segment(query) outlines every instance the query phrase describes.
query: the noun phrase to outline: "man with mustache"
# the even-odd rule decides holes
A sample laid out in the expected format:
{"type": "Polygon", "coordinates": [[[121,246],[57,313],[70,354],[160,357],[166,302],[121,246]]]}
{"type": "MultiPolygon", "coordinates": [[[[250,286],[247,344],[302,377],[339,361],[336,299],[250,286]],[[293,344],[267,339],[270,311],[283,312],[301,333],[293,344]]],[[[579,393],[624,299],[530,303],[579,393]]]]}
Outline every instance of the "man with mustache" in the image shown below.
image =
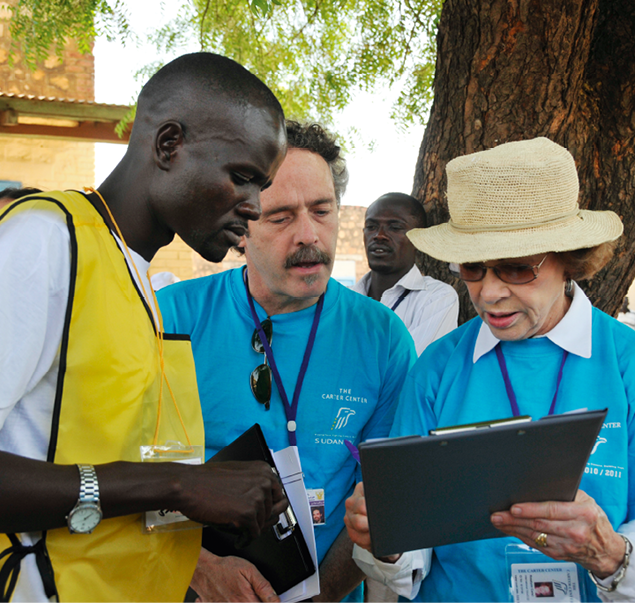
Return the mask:
{"type": "Polygon", "coordinates": [[[413,338],[418,356],[432,342],[456,328],[459,308],[458,296],[451,286],[428,276],[423,276],[415,264],[416,250],[406,235],[410,229],[426,227],[425,211],[419,201],[412,196],[400,193],[388,193],[380,197],[368,207],[365,218],[364,243],[370,271],[351,289],[375,299],[391,309],[402,319],[413,338]]]}
{"type": "MultiPolygon", "coordinates": [[[[247,267],[169,286],[158,294],[167,331],[191,334],[206,429],[207,456],[211,456],[257,422],[261,425],[268,444],[275,451],[297,444],[306,486],[316,498],[324,500],[324,521],[315,527],[320,576],[321,595],[314,600],[338,601],[358,586],[362,578],[351,559],[352,547],[343,524],[344,501],[362,475],[344,443],[357,444],[367,439],[386,436],[391,425],[395,404],[408,369],[415,357],[414,347],[405,326],[391,311],[330,279],[338,234],[338,206],[348,178],[345,163],[333,138],[317,124],[306,126],[287,121],[288,153],[271,187],[261,194],[262,217],[251,225],[240,245],[245,253],[247,267]],[[260,324],[267,344],[259,337],[260,324]]],[[[218,558],[203,550],[192,586],[204,600],[239,601],[277,600],[277,594],[251,563],[232,557],[218,558]]]]}

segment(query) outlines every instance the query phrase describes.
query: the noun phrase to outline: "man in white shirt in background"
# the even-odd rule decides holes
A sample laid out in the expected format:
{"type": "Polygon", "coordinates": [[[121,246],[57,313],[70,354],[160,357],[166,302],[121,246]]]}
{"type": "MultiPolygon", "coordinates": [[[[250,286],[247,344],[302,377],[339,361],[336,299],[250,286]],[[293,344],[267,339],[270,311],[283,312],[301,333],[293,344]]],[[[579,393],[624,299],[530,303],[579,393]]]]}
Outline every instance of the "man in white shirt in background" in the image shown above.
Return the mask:
{"type": "Polygon", "coordinates": [[[391,308],[402,320],[413,338],[418,356],[432,342],[456,328],[459,308],[458,296],[451,286],[421,273],[415,264],[416,251],[406,234],[410,229],[426,227],[425,211],[417,199],[402,193],[388,193],[378,198],[367,210],[364,228],[364,243],[370,271],[351,289],[374,299],[391,308]]]}
{"type": "MultiPolygon", "coordinates": [[[[421,354],[428,345],[457,327],[459,303],[457,294],[451,286],[428,276],[423,276],[415,264],[416,250],[406,235],[410,229],[426,227],[425,211],[417,199],[409,195],[393,192],[381,196],[367,208],[363,233],[365,249],[370,269],[351,290],[372,298],[390,308],[402,319],[414,341],[417,355],[421,354]]],[[[396,601],[397,597],[389,588],[370,578],[366,578],[365,601],[396,601]]]]}

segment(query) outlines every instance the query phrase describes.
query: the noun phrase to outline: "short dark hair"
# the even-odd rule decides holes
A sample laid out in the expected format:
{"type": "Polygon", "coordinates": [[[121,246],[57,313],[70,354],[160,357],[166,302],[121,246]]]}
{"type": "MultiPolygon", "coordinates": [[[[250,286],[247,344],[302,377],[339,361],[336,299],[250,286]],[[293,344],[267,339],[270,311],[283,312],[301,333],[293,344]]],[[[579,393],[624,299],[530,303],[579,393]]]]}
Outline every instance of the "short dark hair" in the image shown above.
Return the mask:
{"type": "Polygon", "coordinates": [[[328,164],[333,180],[336,199],[338,207],[345,192],[349,177],[345,159],[341,153],[341,147],[336,144],[335,137],[318,123],[302,124],[296,121],[288,120],[286,124],[287,128],[288,148],[305,149],[320,155],[328,164]]]}
{"type": "Polygon", "coordinates": [[[181,125],[185,136],[203,131],[207,133],[209,120],[214,119],[221,104],[242,109],[250,107],[269,109],[273,113],[278,115],[280,124],[284,124],[284,114],[280,103],[268,87],[257,77],[232,59],[208,51],[183,55],[170,62],[153,75],[143,88],[138,99],[134,123],[130,137],[129,148],[134,148],[165,121],[173,120],[181,125]]]}
{"type": "Polygon", "coordinates": [[[20,188],[10,187],[0,191],[0,198],[9,198],[14,200],[28,195],[35,194],[42,192],[42,190],[37,188],[30,187],[20,188]]]}
{"type": "Polygon", "coordinates": [[[144,101],[179,97],[182,91],[189,91],[193,88],[199,88],[205,97],[210,100],[220,95],[231,98],[233,103],[245,106],[271,107],[282,113],[282,108],[278,100],[268,87],[256,76],[235,61],[227,57],[209,52],[197,52],[180,56],[157,71],[144,86],[139,96],[140,106],[144,101]]]}
{"type": "Polygon", "coordinates": [[[427,220],[425,211],[419,200],[410,195],[398,192],[391,192],[382,195],[373,202],[369,207],[369,208],[379,201],[386,200],[391,203],[400,204],[407,206],[415,220],[417,228],[425,228],[427,225],[427,220]]]}
{"type": "Polygon", "coordinates": [[[612,259],[618,240],[603,243],[597,246],[569,251],[563,252],[555,252],[556,257],[564,267],[565,271],[565,276],[573,280],[583,280],[591,278],[605,266],[612,259]]]}

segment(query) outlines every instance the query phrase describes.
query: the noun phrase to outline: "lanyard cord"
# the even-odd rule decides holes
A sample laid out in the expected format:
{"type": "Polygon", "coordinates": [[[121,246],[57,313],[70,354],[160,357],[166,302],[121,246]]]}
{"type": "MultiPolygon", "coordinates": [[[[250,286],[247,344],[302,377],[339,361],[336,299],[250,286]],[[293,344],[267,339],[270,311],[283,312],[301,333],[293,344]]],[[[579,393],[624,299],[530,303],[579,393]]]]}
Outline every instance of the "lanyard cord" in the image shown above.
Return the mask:
{"type": "MultiPolygon", "coordinates": [[[[174,394],[165,371],[165,367],[163,349],[163,324],[157,298],[154,291],[151,286],[150,288],[155,306],[156,316],[151,312],[153,324],[155,325],[155,329],[161,377],[159,392],[157,420],[153,441],[153,445],[157,446],[162,406],[163,382],[165,381],[170,394],[189,447],[191,448],[192,445],[175,398],[174,394]]],[[[93,192],[99,197],[111,220],[119,237],[123,244],[127,257],[135,272],[144,296],[147,301],[149,298],[137,267],[133,260],[128,247],[115,219],[104,198],[99,191],[91,187],[84,187],[84,192],[93,192]]]]}
{"type": "Polygon", "coordinates": [[[300,370],[298,376],[291,404],[290,404],[275,361],[273,353],[256,312],[252,296],[249,290],[247,272],[246,269],[244,281],[247,297],[255,327],[265,351],[277,387],[282,400],[287,420],[287,429],[290,446],[297,446],[296,427],[296,418],[300,394],[314,344],[324,302],[324,292],[320,297],[317,304],[312,325],[300,370]]]}
{"type": "Polygon", "coordinates": [[[396,301],[391,308],[392,311],[396,311],[397,308],[405,298],[410,292],[412,290],[406,289],[405,289],[400,296],[396,301]]]}
{"type": "MultiPolygon", "coordinates": [[[[495,350],[497,358],[505,384],[506,391],[509,399],[514,417],[520,416],[520,413],[515,394],[509,376],[505,360],[500,343],[496,345],[495,350]]],[[[552,402],[548,414],[549,416],[554,414],[559,388],[561,383],[564,366],[569,353],[564,349],[557,378],[557,382],[552,402]]]]}

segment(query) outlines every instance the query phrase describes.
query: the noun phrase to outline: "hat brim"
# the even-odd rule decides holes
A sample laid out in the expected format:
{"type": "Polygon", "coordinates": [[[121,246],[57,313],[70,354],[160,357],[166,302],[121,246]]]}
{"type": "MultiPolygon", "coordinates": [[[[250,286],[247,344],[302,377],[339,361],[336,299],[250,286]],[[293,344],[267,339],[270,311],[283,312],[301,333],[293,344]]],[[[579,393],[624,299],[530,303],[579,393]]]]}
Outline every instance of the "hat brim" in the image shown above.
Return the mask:
{"type": "Polygon", "coordinates": [[[593,211],[581,210],[577,215],[566,222],[518,230],[467,232],[455,228],[450,222],[427,228],[413,229],[406,234],[417,249],[441,261],[459,263],[483,262],[492,260],[523,257],[550,252],[561,252],[592,247],[619,238],[623,231],[623,225],[619,217],[613,211],[593,211]]]}

